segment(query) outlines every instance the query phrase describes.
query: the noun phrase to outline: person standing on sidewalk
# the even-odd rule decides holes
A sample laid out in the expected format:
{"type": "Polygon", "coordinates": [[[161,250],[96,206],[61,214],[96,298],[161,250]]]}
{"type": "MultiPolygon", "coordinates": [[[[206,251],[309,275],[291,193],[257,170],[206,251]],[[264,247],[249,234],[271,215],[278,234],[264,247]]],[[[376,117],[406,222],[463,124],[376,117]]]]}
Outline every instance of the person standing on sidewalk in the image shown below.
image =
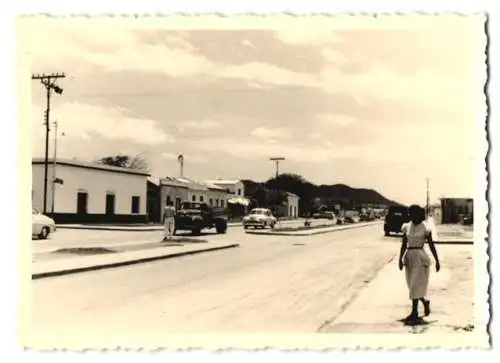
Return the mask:
{"type": "Polygon", "coordinates": [[[409,207],[410,222],[402,226],[403,237],[400,251],[399,262],[399,270],[405,269],[406,282],[409,289],[409,296],[412,302],[412,310],[409,316],[405,320],[409,322],[414,321],[419,319],[418,312],[418,305],[419,301],[423,303],[425,317],[430,314],[430,300],[426,299],[429,279],[431,261],[424,249],[425,242],[427,241],[436,264],[436,271],[439,272],[440,268],[440,263],[436,249],[432,239],[432,234],[428,226],[424,223],[425,217],[425,210],[416,204],[409,207]]]}
{"type": "Polygon", "coordinates": [[[173,234],[175,230],[175,213],[176,211],[174,206],[173,205],[172,201],[168,201],[166,206],[164,210],[164,241],[169,240],[171,239],[173,234]]]}

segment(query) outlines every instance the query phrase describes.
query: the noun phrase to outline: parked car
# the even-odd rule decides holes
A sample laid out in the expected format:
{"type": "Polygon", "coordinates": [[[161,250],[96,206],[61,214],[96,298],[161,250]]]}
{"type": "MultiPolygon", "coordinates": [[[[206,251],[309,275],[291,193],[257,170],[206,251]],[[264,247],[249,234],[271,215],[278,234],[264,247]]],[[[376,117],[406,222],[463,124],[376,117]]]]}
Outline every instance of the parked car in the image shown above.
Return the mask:
{"type": "Polygon", "coordinates": [[[406,207],[397,206],[389,207],[388,212],[385,218],[384,226],[384,230],[385,236],[389,236],[392,233],[401,233],[402,226],[409,221],[409,209],[406,207]]]}
{"type": "Polygon", "coordinates": [[[50,234],[55,232],[56,228],[55,221],[51,218],[42,214],[38,209],[32,207],[32,236],[38,237],[40,239],[47,239],[50,234]]]}
{"type": "Polygon", "coordinates": [[[264,208],[253,208],[248,215],[243,218],[243,225],[244,229],[248,229],[249,227],[260,228],[264,228],[268,226],[273,229],[277,222],[277,218],[273,215],[270,209],[264,208]]]}
{"type": "Polygon", "coordinates": [[[313,214],[312,218],[317,219],[325,219],[334,220],[336,217],[334,212],[328,211],[320,211],[322,212],[317,212],[313,214]]]}
{"type": "Polygon", "coordinates": [[[183,202],[180,208],[175,215],[175,223],[174,236],[177,230],[190,230],[195,235],[199,235],[203,229],[210,229],[215,228],[217,233],[222,234],[227,232],[227,215],[225,209],[221,208],[212,208],[205,203],[187,202],[183,202]]]}
{"type": "Polygon", "coordinates": [[[344,215],[345,219],[345,223],[359,223],[360,221],[360,215],[358,211],[346,211],[344,215]]]}

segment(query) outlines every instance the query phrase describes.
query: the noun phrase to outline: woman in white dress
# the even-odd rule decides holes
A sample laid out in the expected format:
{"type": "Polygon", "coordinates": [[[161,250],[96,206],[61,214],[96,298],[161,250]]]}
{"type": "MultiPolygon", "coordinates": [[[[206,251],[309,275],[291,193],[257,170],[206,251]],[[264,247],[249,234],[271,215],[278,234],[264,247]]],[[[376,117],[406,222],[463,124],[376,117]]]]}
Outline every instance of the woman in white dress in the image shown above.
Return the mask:
{"type": "Polygon", "coordinates": [[[430,314],[430,300],[426,299],[428,286],[431,261],[429,256],[424,249],[425,242],[427,241],[431,252],[435,260],[436,268],[437,273],[440,269],[440,263],[436,249],[432,239],[432,235],[430,230],[424,222],[425,218],[425,213],[424,209],[417,205],[412,205],[409,209],[410,222],[402,226],[403,237],[400,251],[399,264],[399,270],[405,269],[406,282],[409,290],[409,296],[412,302],[412,310],[409,316],[404,320],[411,321],[418,319],[418,305],[419,301],[423,303],[425,317],[430,314]]]}

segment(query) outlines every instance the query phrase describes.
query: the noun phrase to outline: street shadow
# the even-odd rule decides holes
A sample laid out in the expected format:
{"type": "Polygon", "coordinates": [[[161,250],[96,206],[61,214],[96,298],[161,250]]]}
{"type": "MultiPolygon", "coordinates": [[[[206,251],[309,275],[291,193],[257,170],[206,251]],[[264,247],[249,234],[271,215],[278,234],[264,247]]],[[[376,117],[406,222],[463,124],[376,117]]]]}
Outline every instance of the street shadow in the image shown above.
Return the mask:
{"type": "Polygon", "coordinates": [[[107,249],[108,248],[97,247],[87,248],[79,247],[77,248],[62,248],[54,251],[51,253],[60,254],[69,254],[86,255],[107,254],[111,253],[115,253],[118,251],[107,249]]]}
{"type": "Polygon", "coordinates": [[[201,231],[199,234],[195,235],[190,231],[177,231],[174,237],[184,237],[182,238],[189,236],[193,238],[197,237],[208,236],[213,236],[218,234],[214,231],[201,231]]]}
{"type": "Polygon", "coordinates": [[[408,326],[413,326],[411,327],[418,326],[426,326],[437,321],[437,320],[432,321],[428,321],[423,318],[424,317],[419,317],[416,319],[409,320],[406,316],[405,318],[400,319],[397,321],[403,323],[403,325],[408,326]]]}
{"type": "Polygon", "coordinates": [[[197,238],[191,238],[183,236],[179,236],[181,237],[172,237],[172,239],[166,240],[161,240],[160,243],[163,244],[177,244],[184,243],[182,244],[197,243],[208,243],[208,240],[197,238]]]}

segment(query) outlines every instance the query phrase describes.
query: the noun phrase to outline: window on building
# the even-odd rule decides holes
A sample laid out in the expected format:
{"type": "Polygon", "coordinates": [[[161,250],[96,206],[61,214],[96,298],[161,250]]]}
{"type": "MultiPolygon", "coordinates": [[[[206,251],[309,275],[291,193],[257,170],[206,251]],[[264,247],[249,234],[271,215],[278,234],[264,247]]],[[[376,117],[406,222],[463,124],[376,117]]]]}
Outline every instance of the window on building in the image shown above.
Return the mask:
{"type": "Polygon", "coordinates": [[[204,196],[200,196],[200,202],[204,202],[204,196]]]}
{"type": "Polygon", "coordinates": [[[195,202],[196,202],[196,197],[194,194],[192,197],[192,201],[195,202]]]}
{"type": "Polygon", "coordinates": [[[166,205],[168,205],[171,201],[171,196],[169,195],[167,195],[166,201],[166,205]]]}
{"type": "Polygon", "coordinates": [[[224,200],[220,200],[220,205],[223,209],[225,206],[225,201],[224,200]]]}
{"type": "Polygon", "coordinates": [[[241,189],[238,189],[237,193],[239,197],[240,195],[241,197],[241,189]]]}
{"type": "Polygon", "coordinates": [[[112,193],[108,193],[106,194],[105,207],[105,214],[108,215],[114,215],[115,213],[115,195],[112,193]]]}
{"type": "Polygon", "coordinates": [[[88,193],[86,192],[78,192],[77,195],[77,214],[87,214],[88,206],[88,193]]]}
{"type": "Polygon", "coordinates": [[[181,198],[179,197],[176,198],[175,208],[178,210],[180,209],[181,205],[181,198]]]}
{"type": "Polygon", "coordinates": [[[209,200],[209,205],[212,206],[213,206],[213,200],[211,197],[209,200]]]}
{"type": "Polygon", "coordinates": [[[219,207],[219,200],[217,199],[215,199],[215,206],[218,207],[219,207]]]}
{"type": "Polygon", "coordinates": [[[140,197],[138,196],[132,196],[131,211],[132,214],[139,214],[140,212],[140,197]]]}

